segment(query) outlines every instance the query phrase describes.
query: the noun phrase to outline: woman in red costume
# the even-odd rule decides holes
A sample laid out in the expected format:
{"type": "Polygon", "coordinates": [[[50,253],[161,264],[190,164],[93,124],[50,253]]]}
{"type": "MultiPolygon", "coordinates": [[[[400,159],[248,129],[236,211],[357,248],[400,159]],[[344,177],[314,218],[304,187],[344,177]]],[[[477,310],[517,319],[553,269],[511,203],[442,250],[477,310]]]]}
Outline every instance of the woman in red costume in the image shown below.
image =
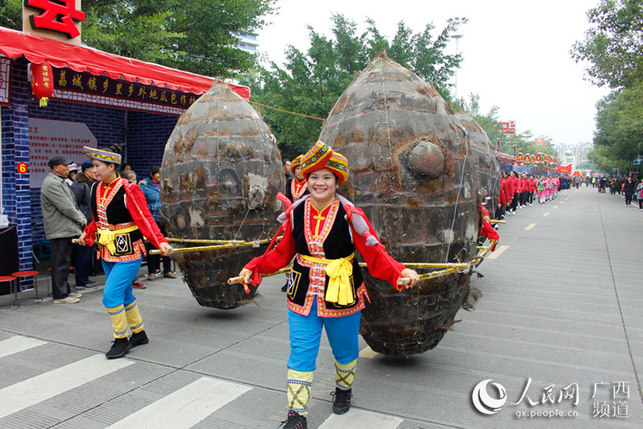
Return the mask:
{"type": "Polygon", "coordinates": [[[93,245],[94,241],[99,242],[99,255],[107,278],[103,292],[103,303],[112,321],[114,342],[105,356],[109,359],[120,358],[126,354],[131,347],[149,343],[131,286],[139,271],[145,251],[143,235],[166,256],[174,251],[158,228],[149,211],[145,197],[139,187],[120,177],[117,173],[117,168],[121,161],[121,155],[117,152],[85,147],[86,154],[92,159],[96,176],[99,182],[91,187],[91,205],[93,219],[78,240],[81,245],[93,245]],[[133,334],[128,340],[128,330],[133,334]]]}
{"type": "Polygon", "coordinates": [[[310,194],[296,201],[280,217],[284,234],[279,244],[246,265],[239,275],[247,283],[251,281],[255,285],[260,283],[260,274],[274,273],[294,260],[287,292],[290,347],[287,381],[288,417],[285,428],[307,428],[308,403],[322,331],[324,327],[335,358],[336,379],[333,412],[341,415],[349,410],[356,364],[359,353],[358,341],[361,313],[368,295],[355,255],[356,249],[367,262],[369,273],[375,277],[388,281],[397,291],[414,286],[419,280],[418,274],[393,259],[385,250],[363,212],[346,199],[336,193],[336,188],[348,178],[348,163],[346,158],[319,141],[301,158],[302,174],[306,180],[310,194]]]}

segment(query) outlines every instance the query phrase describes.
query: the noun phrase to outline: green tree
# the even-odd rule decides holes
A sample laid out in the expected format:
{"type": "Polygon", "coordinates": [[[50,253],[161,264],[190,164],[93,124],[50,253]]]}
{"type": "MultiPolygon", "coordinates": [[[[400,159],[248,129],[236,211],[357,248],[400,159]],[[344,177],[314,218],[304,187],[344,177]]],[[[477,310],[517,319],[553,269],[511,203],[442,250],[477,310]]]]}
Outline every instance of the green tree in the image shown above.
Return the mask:
{"type": "Polygon", "coordinates": [[[613,168],[618,168],[622,173],[632,169],[632,161],[643,153],[643,37],[643,5],[640,0],[602,0],[597,7],[588,11],[588,18],[593,27],[588,30],[584,41],[575,44],[571,54],[576,61],[587,60],[590,64],[587,71],[591,81],[598,86],[606,85],[615,90],[597,104],[597,129],[594,140],[594,148],[589,152],[588,157],[600,171],[611,174],[613,168]]]}
{"type": "MultiPolygon", "coordinates": [[[[356,23],[339,14],[332,16],[332,37],[326,37],[309,26],[310,47],[305,53],[290,45],[286,52],[286,62],[283,68],[271,63],[269,68],[248,76],[243,82],[251,87],[254,100],[283,110],[302,113],[324,119],[336,101],[358,73],[378,54],[384,51],[394,60],[407,67],[432,84],[444,95],[449,96],[449,80],[461,61],[461,55],[449,56],[444,53],[449,36],[455,30],[451,23],[434,38],[432,34],[434,27],[430,23],[421,33],[415,34],[402,22],[398,24],[398,31],[390,42],[383,37],[372,20],[367,20],[367,30],[359,35],[356,23]]],[[[307,149],[320,133],[323,122],[272,110],[260,108],[265,120],[270,124],[280,143],[280,148],[284,157],[291,158],[307,149]]]]}
{"type": "Polygon", "coordinates": [[[572,57],[578,62],[586,60],[590,62],[587,72],[592,82],[598,86],[607,85],[612,88],[627,87],[634,84],[643,78],[643,22],[643,6],[640,0],[601,0],[599,6],[589,10],[587,14],[589,21],[594,26],[586,32],[584,41],[575,43],[571,52],[572,57]]]}
{"type": "Polygon", "coordinates": [[[22,1],[18,0],[0,0],[0,26],[8,28],[17,30],[21,30],[22,26],[22,1]]]}
{"type": "Polygon", "coordinates": [[[205,75],[223,77],[237,76],[253,67],[255,62],[254,55],[238,49],[239,33],[261,28],[265,23],[263,17],[273,12],[276,0],[208,0],[194,1],[172,0],[141,0],[133,1],[111,0],[86,0],[87,23],[84,27],[84,40],[89,44],[100,49],[205,75]]]}
{"type": "Polygon", "coordinates": [[[632,161],[643,153],[643,81],[629,88],[614,92],[598,103],[597,128],[594,140],[595,145],[588,155],[600,170],[610,174],[613,168],[618,168],[622,173],[632,170],[632,161]]]}
{"type": "MultiPolygon", "coordinates": [[[[255,66],[255,56],[236,47],[239,41],[238,34],[262,28],[266,24],[263,17],[274,12],[276,0],[203,0],[199,1],[167,0],[84,0],[82,4],[86,17],[82,27],[84,43],[104,51],[210,76],[225,77],[237,76],[255,66]]],[[[0,25],[14,29],[21,29],[21,2],[17,0],[6,0],[0,4],[0,25]]]]}

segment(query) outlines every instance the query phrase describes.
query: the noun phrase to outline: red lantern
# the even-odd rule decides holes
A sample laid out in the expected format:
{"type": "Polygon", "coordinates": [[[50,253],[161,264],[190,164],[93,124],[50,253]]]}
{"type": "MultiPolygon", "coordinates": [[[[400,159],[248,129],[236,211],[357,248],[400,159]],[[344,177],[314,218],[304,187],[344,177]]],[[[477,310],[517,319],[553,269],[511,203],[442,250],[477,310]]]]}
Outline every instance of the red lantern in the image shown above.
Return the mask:
{"type": "Polygon", "coordinates": [[[40,107],[43,107],[47,105],[48,99],[54,92],[53,71],[51,65],[46,62],[39,64],[31,63],[31,76],[32,92],[35,97],[40,98],[40,107]]]}

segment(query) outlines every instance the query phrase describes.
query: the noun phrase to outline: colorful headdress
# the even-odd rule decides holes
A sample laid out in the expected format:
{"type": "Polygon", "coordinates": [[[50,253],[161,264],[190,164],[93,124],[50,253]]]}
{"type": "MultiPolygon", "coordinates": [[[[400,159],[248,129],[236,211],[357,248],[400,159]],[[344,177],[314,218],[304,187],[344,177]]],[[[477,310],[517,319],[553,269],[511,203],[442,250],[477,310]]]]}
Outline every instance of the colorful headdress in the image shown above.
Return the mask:
{"type": "Polygon", "coordinates": [[[303,155],[301,163],[302,165],[302,174],[306,179],[313,172],[323,168],[328,168],[338,177],[338,186],[342,184],[348,177],[348,161],[346,157],[334,151],[322,141],[318,141],[307,153],[303,155]]]}
{"type": "Polygon", "coordinates": [[[296,168],[302,165],[302,163],[303,155],[299,155],[291,161],[291,171],[294,175],[296,168]]]}
{"type": "Polygon", "coordinates": [[[96,159],[107,163],[120,164],[123,157],[120,154],[101,149],[84,146],[84,150],[87,156],[92,159],[96,159]]]}
{"type": "Polygon", "coordinates": [[[333,153],[326,165],[326,168],[330,169],[337,176],[338,180],[337,186],[341,185],[348,177],[349,174],[348,169],[348,161],[346,157],[337,152],[333,152],[333,153]]]}
{"type": "Polygon", "coordinates": [[[302,156],[301,164],[302,168],[301,173],[306,179],[310,173],[325,167],[327,162],[333,154],[333,150],[323,142],[320,139],[309,151],[302,156]]]}

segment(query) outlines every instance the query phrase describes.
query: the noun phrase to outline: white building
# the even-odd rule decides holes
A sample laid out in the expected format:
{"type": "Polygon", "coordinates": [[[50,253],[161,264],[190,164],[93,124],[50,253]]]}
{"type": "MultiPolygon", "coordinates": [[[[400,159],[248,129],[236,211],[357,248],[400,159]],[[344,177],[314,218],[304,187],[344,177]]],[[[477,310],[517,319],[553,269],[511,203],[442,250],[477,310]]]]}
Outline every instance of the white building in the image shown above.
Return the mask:
{"type": "Polygon", "coordinates": [[[253,32],[240,32],[238,35],[241,39],[237,47],[247,52],[254,54],[258,54],[258,48],[259,44],[257,40],[258,34],[253,32]]]}

